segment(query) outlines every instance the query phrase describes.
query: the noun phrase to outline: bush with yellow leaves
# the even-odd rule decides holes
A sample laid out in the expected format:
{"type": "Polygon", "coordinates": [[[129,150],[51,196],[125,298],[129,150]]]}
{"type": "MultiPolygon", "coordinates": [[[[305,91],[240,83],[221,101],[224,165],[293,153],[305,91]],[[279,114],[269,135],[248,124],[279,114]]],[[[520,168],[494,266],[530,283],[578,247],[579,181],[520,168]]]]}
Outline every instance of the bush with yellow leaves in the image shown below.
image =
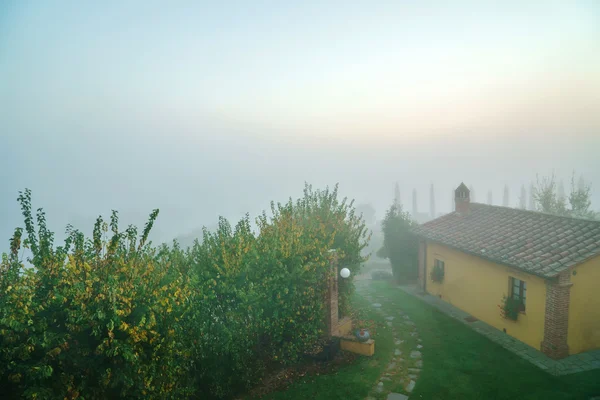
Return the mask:
{"type": "MultiPolygon", "coordinates": [[[[327,282],[331,270],[328,249],[337,248],[339,263],[356,273],[362,261],[360,253],[369,238],[362,219],[355,215],[352,203],[337,200],[337,190],[314,191],[307,185],[302,199],[284,204],[271,204],[272,215],[269,219],[264,212],[257,220],[258,232],[253,233],[248,216],[233,228],[222,218],[216,232],[204,232],[203,240],[184,252],[177,244],[153,248],[146,240],[159,212],[155,210],[139,236],[135,226],[119,232],[117,212],[113,212],[109,222],[97,219],[91,240],[69,226],[65,245],[54,249],[52,233],[47,229],[44,212],[38,209],[36,230],[31,210],[31,194],[27,189],[19,198],[25,220],[25,230],[17,229],[11,241],[10,253],[3,256],[0,266],[0,386],[4,396],[36,399],[181,398],[224,398],[252,386],[266,369],[278,364],[293,363],[323,335],[327,282]],[[30,268],[26,268],[19,255],[22,246],[31,250],[30,268]]],[[[353,284],[349,281],[340,282],[340,304],[344,310],[353,284]]]]}

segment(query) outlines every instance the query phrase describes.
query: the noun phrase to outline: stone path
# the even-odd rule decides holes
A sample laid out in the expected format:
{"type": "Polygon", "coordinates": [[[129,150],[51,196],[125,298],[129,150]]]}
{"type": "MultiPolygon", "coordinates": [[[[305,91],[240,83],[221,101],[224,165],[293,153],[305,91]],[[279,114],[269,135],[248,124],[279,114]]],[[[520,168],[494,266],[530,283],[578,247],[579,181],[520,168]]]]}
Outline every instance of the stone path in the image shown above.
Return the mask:
{"type": "Polygon", "coordinates": [[[422,290],[416,285],[408,285],[404,286],[399,286],[401,290],[429,304],[455,319],[467,325],[479,333],[540,368],[556,376],[582,372],[595,369],[600,368],[600,350],[587,352],[570,356],[561,360],[554,360],[548,357],[540,351],[526,344],[515,339],[480,320],[472,322],[468,322],[464,319],[470,317],[469,314],[434,296],[427,294],[423,294],[422,290]]]}
{"type": "Polygon", "coordinates": [[[369,280],[360,280],[356,282],[356,290],[372,303],[372,307],[379,313],[385,317],[386,324],[392,331],[395,346],[393,358],[382,375],[381,375],[367,400],[373,400],[377,398],[385,398],[389,400],[408,400],[408,395],[413,391],[423,366],[421,340],[418,335],[418,331],[413,321],[397,306],[391,307],[383,305],[377,301],[382,301],[385,297],[371,293],[369,289],[369,280]],[[395,393],[390,390],[397,389],[399,385],[403,388],[403,393],[395,393]]]}

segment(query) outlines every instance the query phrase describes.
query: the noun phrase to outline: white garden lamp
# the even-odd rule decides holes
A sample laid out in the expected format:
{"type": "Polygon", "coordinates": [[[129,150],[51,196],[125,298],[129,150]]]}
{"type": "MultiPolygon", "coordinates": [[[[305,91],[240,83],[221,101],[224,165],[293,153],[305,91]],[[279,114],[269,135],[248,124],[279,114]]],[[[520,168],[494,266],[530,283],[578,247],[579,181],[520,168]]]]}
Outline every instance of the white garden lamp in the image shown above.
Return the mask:
{"type": "Polygon", "coordinates": [[[349,277],[350,275],[350,270],[347,268],[342,268],[340,272],[341,277],[344,278],[344,279],[349,277]]]}

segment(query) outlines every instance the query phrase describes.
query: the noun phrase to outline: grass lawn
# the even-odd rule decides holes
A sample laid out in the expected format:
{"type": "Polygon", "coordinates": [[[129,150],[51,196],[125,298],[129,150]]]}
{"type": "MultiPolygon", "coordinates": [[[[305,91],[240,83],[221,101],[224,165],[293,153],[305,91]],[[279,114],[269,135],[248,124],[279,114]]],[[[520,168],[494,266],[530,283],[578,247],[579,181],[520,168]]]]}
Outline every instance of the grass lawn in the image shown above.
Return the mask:
{"type": "MultiPolygon", "coordinates": [[[[370,287],[372,292],[385,297],[377,300],[389,314],[393,315],[394,309],[399,307],[415,322],[422,340],[424,368],[411,395],[410,399],[465,399],[542,399],[546,400],[561,399],[588,399],[593,396],[600,396],[600,370],[560,377],[553,377],[428,305],[385,282],[373,282],[370,287]]],[[[308,377],[291,385],[286,391],[272,394],[266,398],[273,399],[364,399],[372,388],[390,360],[394,349],[391,332],[386,329],[378,328],[376,338],[376,355],[372,358],[360,358],[354,364],[341,369],[336,374],[308,377]]],[[[382,317],[372,309],[364,299],[357,295],[354,300],[365,317],[378,321],[382,325],[382,317]]]]}
{"type": "Polygon", "coordinates": [[[336,373],[327,375],[317,375],[307,376],[295,382],[283,392],[274,392],[262,398],[275,400],[286,399],[305,399],[326,400],[330,399],[351,400],[364,400],[385,368],[391,360],[394,348],[391,330],[386,326],[383,316],[372,312],[371,304],[356,294],[353,300],[360,319],[369,319],[374,321],[377,327],[376,354],[372,357],[359,357],[353,364],[340,368],[336,373]]]}
{"type": "Polygon", "coordinates": [[[410,398],[438,399],[587,399],[593,395],[600,395],[600,370],[560,377],[555,377],[548,374],[467,327],[417,299],[384,282],[373,282],[371,286],[375,292],[386,297],[381,302],[385,308],[388,303],[401,304],[401,308],[415,322],[424,346],[423,351],[424,369],[410,398]]]}

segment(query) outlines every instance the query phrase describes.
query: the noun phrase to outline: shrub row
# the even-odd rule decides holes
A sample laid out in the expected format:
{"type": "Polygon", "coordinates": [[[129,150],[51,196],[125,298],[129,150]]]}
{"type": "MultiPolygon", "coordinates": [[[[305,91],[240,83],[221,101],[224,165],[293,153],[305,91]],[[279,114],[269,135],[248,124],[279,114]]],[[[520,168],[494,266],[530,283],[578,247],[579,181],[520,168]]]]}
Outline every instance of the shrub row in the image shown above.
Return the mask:
{"type": "MultiPolygon", "coordinates": [[[[356,271],[362,260],[360,254],[368,239],[362,218],[354,214],[353,203],[337,199],[337,190],[314,191],[306,185],[304,196],[295,202],[271,205],[272,216],[262,215],[256,220],[257,232],[253,232],[247,216],[233,227],[222,218],[216,232],[208,232],[189,249],[181,249],[178,245],[154,247],[146,240],[159,211],[154,210],[140,235],[133,225],[120,232],[118,225],[118,215],[115,211],[107,223],[98,217],[91,239],[69,226],[65,246],[53,248],[53,234],[46,228],[44,211],[38,210],[34,226],[30,191],[25,191],[19,198],[25,219],[25,228],[16,230],[0,266],[0,378],[1,396],[44,399],[169,398],[226,398],[255,384],[265,369],[277,364],[294,362],[322,336],[329,248],[337,248],[340,265],[356,271]],[[21,248],[30,249],[32,254],[27,269],[19,256],[21,248]]],[[[340,305],[347,308],[347,298],[353,289],[351,281],[341,286],[340,305]]]]}

